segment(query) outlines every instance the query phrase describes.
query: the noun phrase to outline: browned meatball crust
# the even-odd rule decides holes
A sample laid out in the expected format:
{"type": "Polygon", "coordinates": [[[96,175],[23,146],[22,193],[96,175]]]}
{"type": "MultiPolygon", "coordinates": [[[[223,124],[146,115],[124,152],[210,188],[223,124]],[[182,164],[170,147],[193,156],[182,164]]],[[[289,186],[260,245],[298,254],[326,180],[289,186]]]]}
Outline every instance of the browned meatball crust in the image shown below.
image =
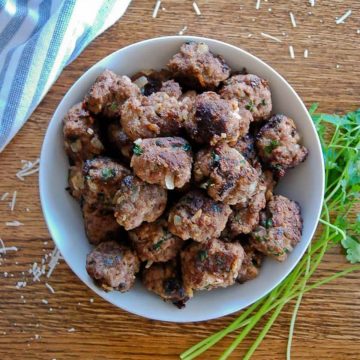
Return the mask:
{"type": "Polygon", "coordinates": [[[130,160],[132,155],[133,142],[130,140],[123,130],[118,120],[110,123],[107,128],[107,137],[110,147],[116,152],[122,155],[125,159],[130,160]]]}
{"type": "Polygon", "coordinates": [[[135,275],[139,270],[140,263],[135,253],[125,246],[119,244],[114,241],[109,241],[105,242],[102,242],[87,255],[86,265],[86,269],[88,273],[100,287],[107,291],[116,290],[123,292],[128,291],[133,285],[135,281],[135,275]]]}
{"type": "Polygon", "coordinates": [[[111,159],[107,157],[100,157],[85,161],[83,168],[83,175],[85,179],[84,199],[90,204],[95,204],[103,208],[113,209],[113,199],[115,194],[120,187],[121,182],[124,177],[130,174],[130,172],[127,168],[111,159]]]}
{"type": "Polygon", "coordinates": [[[121,231],[121,227],[116,221],[113,210],[105,209],[100,208],[95,206],[84,203],[82,210],[84,221],[85,231],[88,239],[91,244],[96,245],[104,241],[108,241],[112,239],[117,239],[120,235],[121,231]]]}
{"type": "Polygon", "coordinates": [[[296,202],[292,201],[285,197],[280,195],[275,195],[267,204],[265,211],[261,212],[260,219],[260,224],[251,234],[251,243],[253,247],[264,254],[274,258],[279,261],[283,261],[287,258],[287,254],[293,250],[297,243],[301,240],[302,230],[302,220],[300,207],[296,202]]]}
{"type": "Polygon", "coordinates": [[[201,187],[206,188],[208,193],[214,200],[223,202],[227,204],[234,205],[240,203],[246,203],[255,193],[259,179],[259,175],[256,171],[236,149],[230,147],[225,143],[221,143],[215,147],[201,150],[197,153],[194,165],[194,179],[198,182],[202,182],[201,187]]]}
{"type": "Polygon", "coordinates": [[[141,261],[158,262],[165,262],[175,257],[183,244],[183,240],[169,232],[167,228],[167,221],[164,219],[160,219],[155,222],[149,223],[145,223],[133,230],[129,231],[129,236],[141,261]]]}
{"type": "Polygon", "coordinates": [[[190,288],[194,290],[210,290],[219,287],[227,287],[234,284],[240,270],[244,256],[244,251],[242,247],[239,243],[226,243],[216,239],[212,239],[205,243],[192,243],[181,252],[181,262],[183,281],[186,288],[190,288]]]}
{"type": "Polygon", "coordinates": [[[181,46],[180,52],[174,55],[168,64],[169,69],[173,72],[174,76],[179,79],[187,85],[209,89],[213,89],[219,86],[220,82],[226,80],[230,75],[230,67],[225,62],[223,58],[210,52],[207,44],[204,43],[188,42],[181,46]]]}
{"type": "Polygon", "coordinates": [[[75,162],[80,162],[84,160],[92,158],[95,156],[100,154],[104,151],[104,147],[99,138],[98,127],[94,119],[88,111],[84,109],[82,103],[78,103],[71,108],[63,120],[63,130],[65,150],[70,159],[71,159],[75,162]]]}
{"type": "Polygon", "coordinates": [[[219,237],[226,224],[231,211],[230,207],[228,205],[215,201],[199,191],[190,191],[177,202],[171,209],[169,214],[168,225],[170,232],[184,240],[191,239],[200,242],[205,242],[213,237],[219,237]]]}
{"type": "Polygon", "coordinates": [[[115,210],[115,215],[117,222],[125,228],[125,230],[130,230],[140,226],[143,221],[152,222],[161,216],[165,209],[167,200],[167,194],[166,190],[157,185],[147,184],[135,176],[130,175],[123,178],[118,189],[119,189],[114,198],[115,210]]]}
{"type": "Polygon", "coordinates": [[[145,96],[133,97],[127,100],[122,107],[121,114],[121,124],[124,131],[131,140],[135,140],[139,138],[151,138],[163,136],[170,136],[178,134],[184,120],[187,116],[187,112],[185,108],[181,106],[177,99],[174,97],[170,97],[166,92],[156,92],[147,97],[145,96]]]}
{"type": "Polygon", "coordinates": [[[193,295],[192,290],[184,287],[182,280],[181,272],[176,260],[175,259],[164,263],[157,263],[152,265],[151,267],[144,270],[142,276],[142,280],[145,287],[149,290],[160,296],[163,300],[171,302],[179,308],[183,308],[187,300],[193,295]]]}
{"type": "Polygon", "coordinates": [[[82,172],[82,164],[79,164],[72,166],[69,168],[68,177],[68,183],[69,187],[67,188],[69,192],[76,200],[80,200],[83,194],[85,186],[84,182],[84,178],[82,172]]]}
{"type": "Polygon", "coordinates": [[[160,185],[164,188],[171,190],[175,188],[181,188],[190,181],[192,164],[192,153],[190,144],[185,139],[178,137],[165,137],[161,138],[137,140],[134,147],[134,154],[132,157],[130,165],[138,177],[147,183],[160,185]]]}
{"type": "Polygon", "coordinates": [[[261,266],[264,258],[264,255],[258,251],[252,246],[246,243],[242,245],[244,250],[244,258],[237,278],[237,282],[242,283],[253,279],[257,277],[260,271],[261,266]]]}
{"type": "Polygon", "coordinates": [[[171,79],[172,80],[170,80],[163,82],[159,90],[160,92],[164,92],[166,93],[170,96],[174,97],[177,99],[179,99],[182,94],[182,91],[180,85],[175,81],[171,79]]]}
{"type": "Polygon", "coordinates": [[[253,74],[249,74],[245,75],[235,75],[225,81],[223,86],[219,93],[224,99],[237,99],[240,108],[244,108],[250,111],[255,122],[256,121],[260,121],[266,119],[270,116],[272,109],[272,104],[270,87],[267,81],[253,74]]]}
{"type": "Polygon", "coordinates": [[[119,117],[121,106],[129,97],[139,95],[141,90],[134,84],[131,81],[127,76],[119,76],[110,70],[106,70],[98,76],[94,84],[93,84],[85,98],[85,102],[89,110],[95,114],[99,114],[100,113],[107,117],[119,117]]]}
{"type": "Polygon", "coordinates": [[[280,114],[272,117],[260,130],[256,139],[256,145],[259,155],[264,162],[273,169],[276,170],[279,176],[283,176],[286,170],[296,166],[305,160],[308,154],[308,150],[300,144],[300,136],[296,128],[294,121],[286,116],[280,114]]]}
{"type": "Polygon", "coordinates": [[[219,95],[214,92],[204,92],[196,97],[188,118],[185,122],[184,125],[190,137],[196,142],[202,144],[206,143],[213,145],[220,141],[229,142],[235,142],[239,136],[243,136],[248,133],[249,127],[249,117],[241,115],[236,101],[232,100],[227,100],[221,99],[219,95]]]}
{"type": "Polygon", "coordinates": [[[232,237],[242,234],[248,234],[258,226],[260,217],[260,211],[265,208],[267,199],[268,200],[272,197],[272,193],[274,186],[274,180],[270,171],[261,174],[255,193],[247,202],[238,204],[232,207],[233,211],[229,218],[227,225],[227,228],[232,237]]]}

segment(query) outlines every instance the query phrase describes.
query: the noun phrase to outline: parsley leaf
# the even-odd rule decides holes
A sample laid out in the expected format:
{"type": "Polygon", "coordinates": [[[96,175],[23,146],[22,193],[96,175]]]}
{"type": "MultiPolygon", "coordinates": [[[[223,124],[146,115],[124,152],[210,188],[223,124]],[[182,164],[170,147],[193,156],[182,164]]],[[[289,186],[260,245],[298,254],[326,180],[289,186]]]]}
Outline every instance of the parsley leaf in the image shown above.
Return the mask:
{"type": "Polygon", "coordinates": [[[269,144],[264,148],[265,152],[265,153],[270,154],[271,154],[272,151],[280,145],[279,141],[275,140],[271,140],[269,144]]]}
{"type": "Polygon", "coordinates": [[[113,168],[104,168],[103,170],[102,168],[101,175],[103,180],[108,180],[116,176],[116,170],[113,168]]]}
{"type": "Polygon", "coordinates": [[[133,149],[133,151],[134,155],[139,156],[143,154],[143,150],[140,145],[136,144],[134,144],[133,149]]]}
{"type": "Polygon", "coordinates": [[[352,237],[349,236],[344,239],[340,242],[346,251],[346,257],[349,262],[353,264],[359,262],[360,262],[360,243],[352,237]]]}

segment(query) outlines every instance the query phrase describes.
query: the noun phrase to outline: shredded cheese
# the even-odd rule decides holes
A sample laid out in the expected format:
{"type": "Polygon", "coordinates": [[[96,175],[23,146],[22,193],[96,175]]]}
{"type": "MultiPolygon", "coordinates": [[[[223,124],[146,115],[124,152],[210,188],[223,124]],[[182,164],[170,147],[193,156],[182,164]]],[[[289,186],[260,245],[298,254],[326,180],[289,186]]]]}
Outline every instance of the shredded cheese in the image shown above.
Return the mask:
{"type": "Polygon", "coordinates": [[[0,248],[0,254],[6,254],[7,251],[18,251],[18,248],[14,246],[10,246],[12,247],[4,247],[0,248]]]}
{"type": "Polygon", "coordinates": [[[46,278],[50,278],[50,277],[55,268],[58,263],[59,259],[61,259],[62,258],[60,252],[56,246],[51,254],[51,259],[48,265],[49,267],[49,269],[46,276],[48,277],[46,278]]]}
{"type": "Polygon", "coordinates": [[[347,18],[351,15],[352,11],[350,8],[345,14],[340,17],[341,18],[336,19],[336,24],[339,24],[344,23],[347,18]]]}
{"type": "Polygon", "coordinates": [[[41,300],[43,304],[48,304],[48,301],[45,299],[43,299],[41,300]]]}
{"type": "Polygon", "coordinates": [[[6,192],[1,196],[0,200],[3,201],[8,197],[9,193],[7,192],[6,192]]]}
{"type": "Polygon", "coordinates": [[[39,171],[39,162],[40,162],[39,158],[33,162],[25,160],[21,160],[21,162],[23,165],[20,171],[17,172],[16,175],[19,180],[24,181],[24,177],[28,176],[35,173],[39,171]]]}
{"type": "Polygon", "coordinates": [[[294,14],[291,12],[289,13],[291,21],[293,27],[296,28],[297,26],[294,14]]]}
{"type": "Polygon", "coordinates": [[[18,289],[26,287],[27,284],[26,281],[19,281],[18,283],[17,281],[16,288],[18,289]]]}
{"type": "Polygon", "coordinates": [[[49,290],[50,292],[54,294],[55,292],[52,286],[46,282],[45,285],[49,290]]]}
{"type": "Polygon", "coordinates": [[[161,2],[162,1],[158,0],[157,1],[154,8],[152,16],[154,18],[156,18],[161,4],[161,2]]]}
{"type": "Polygon", "coordinates": [[[304,52],[304,58],[308,58],[308,49],[305,49],[304,52]]]}
{"type": "Polygon", "coordinates": [[[201,12],[196,2],[194,0],[193,5],[193,7],[195,12],[197,16],[200,16],[201,14],[201,12]]]}
{"type": "Polygon", "coordinates": [[[10,208],[12,212],[14,211],[16,202],[17,192],[18,191],[14,191],[13,194],[10,208]]]}
{"type": "Polygon", "coordinates": [[[185,26],[179,31],[178,35],[183,35],[187,29],[187,26],[185,26]]]}
{"type": "Polygon", "coordinates": [[[282,41],[276,37],[273,36],[266,33],[261,32],[261,36],[263,36],[264,37],[275,41],[281,43],[282,41]]]}
{"type": "Polygon", "coordinates": [[[68,332],[75,332],[75,328],[70,328],[69,330],[68,328],[68,332]]]}
{"type": "Polygon", "coordinates": [[[309,2],[312,7],[315,6],[315,0],[309,0],[309,2]]]}
{"type": "Polygon", "coordinates": [[[289,46],[289,51],[291,59],[294,59],[295,57],[294,49],[292,45],[289,46]]]}
{"type": "Polygon", "coordinates": [[[8,226],[16,227],[24,225],[24,224],[18,221],[9,221],[11,222],[6,222],[5,225],[8,226]]]}
{"type": "Polygon", "coordinates": [[[261,0],[257,0],[256,5],[256,10],[259,10],[261,5],[261,0]]]}

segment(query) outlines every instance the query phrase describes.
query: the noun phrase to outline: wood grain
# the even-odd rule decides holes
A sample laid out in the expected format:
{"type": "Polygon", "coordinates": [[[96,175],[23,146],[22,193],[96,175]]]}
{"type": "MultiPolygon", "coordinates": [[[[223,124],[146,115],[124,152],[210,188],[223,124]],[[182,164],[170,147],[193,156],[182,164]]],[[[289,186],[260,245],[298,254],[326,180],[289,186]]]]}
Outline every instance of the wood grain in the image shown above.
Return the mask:
{"type": "MultiPolygon", "coordinates": [[[[103,57],[124,46],[151,37],[176,34],[186,25],[186,34],[214,37],[243,48],[264,60],[286,77],[308,106],[314,102],[319,102],[321,111],[342,112],[359,108],[360,78],[359,56],[360,52],[360,34],[356,33],[360,26],[360,1],[319,0],[315,7],[310,7],[307,0],[262,1],[260,10],[255,10],[255,0],[197,0],[202,16],[195,16],[191,1],[165,1],[155,20],[151,16],[155,0],[134,0],[123,18],[98,38],[72,63],[63,72],[25,126],[0,156],[0,193],[18,191],[15,212],[9,211],[8,200],[0,202],[0,236],[8,246],[18,246],[19,252],[6,254],[0,261],[0,358],[5,360],[19,358],[28,359],[176,359],[181,352],[215,331],[227,325],[237,314],[201,324],[171,324],[146,320],[117,309],[92,293],[71,271],[62,261],[49,280],[43,276],[40,282],[33,283],[27,271],[34,261],[41,263],[42,256],[52,251],[53,245],[43,219],[39,201],[37,176],[32,176],[21,182],[15,176],[22,159],[34,160],[38,157],[46,128],[57,105],[71,85],[91,66],[103,57]],[[343,25],[335,25],[335,18],[346,12],[351,7],[352,14],[343,25]],[[281,38],[280,44],[261,37],[261,31],[281,38]],[[5,227],[5,221],[20,220],[24,225],[17,228],[5,227]],[[297,28],[291,28],[289,11],[293,12],[297,21],[297,28]],[[290,59],[288,48],[290,44],[294,46],[296,59],[290,59]],[[17,281],[27,281],[27,287],[16,290],[17,281]],[[44,285],[46,280],[57,292],[52,295],[44,285]],[[309,50],[309,58],[303,59],[304,48],[309,50]],[[41,303],[45,298],[49,304],[41,303]]],[[[296,327],[292,355],[292,359],[360,359],[360,280],[357,272],[306,294],[301,306],[296,327]]],[[[253,359],[284,359],[289,322],[293,304],[287,307],[255,354],[253,359]]],[[[336,248],[327,255],[315,277],[317,279],[343,268],[347,265],[340,249],[336,248]]],[[[230,341],[231,336],[206,354],[202,359],[216,359],[230,341]]],[[[239,347],[232,358],[240,359],[243,352],[255,337],[255,333],[239,347]]]]}

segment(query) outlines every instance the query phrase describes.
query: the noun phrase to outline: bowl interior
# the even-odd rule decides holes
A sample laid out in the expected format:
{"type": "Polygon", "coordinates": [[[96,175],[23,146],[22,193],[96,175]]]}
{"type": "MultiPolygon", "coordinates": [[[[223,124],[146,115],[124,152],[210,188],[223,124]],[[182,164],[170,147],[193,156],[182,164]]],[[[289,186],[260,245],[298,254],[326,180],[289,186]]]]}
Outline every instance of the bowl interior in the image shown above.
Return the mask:
{"type": "Polygon", "coordinates": [[[314,233],[322,206],[324,177],[323,162],[320,145],[316,132],[305,106],[290,85],[275,71],[259,59],[236,47],[211,39],[183,36],[152,39],[138,43],[122,49],[110,55],[93,66],[72,86],[59,105],[49,125],[42,149],[40,167],[40,194],[44,215],[51,235],[69,266],[85,284],[102,297],[117,306],[128,311],[149,318],[177,322],[201,321],[219,317],[242,309],[265,295],[287,275],[300,259],[307,247],[314,233]],[[289,172],[277,188],[277,193],[283,194],[296,201],[301,205],[304,223],[302,240],[284,263],[278,263],[270,259],[266,260],[257,278],[244,284],[216,290],[199,292],[189,301],[184,309],[180,310],[170,304],[164,303],[156,296],[144,289],[140,283],[136,284],[134,289],[124,294],[117,292],[106,293],[95,286],[85,270],[86,255],[91,249],[84,232],[82,215],[78,204],[65,190],[67,183],[68,161],[63,149],[62,120],[69,108],[81,100],[95,79],[106,67],[117,73],[130,75],[142,69],[159,69],[165,66],[168,59],[177,52],[181,44],[188,40],[205,41],[215,53],[221,54],[233,70],[240,70],[244,67],[250,72],[265,78],[270,82],[275,113],[283,113],[294,119],[305,145],[309,150],[309,157],[304,163],[289,172]]]}

